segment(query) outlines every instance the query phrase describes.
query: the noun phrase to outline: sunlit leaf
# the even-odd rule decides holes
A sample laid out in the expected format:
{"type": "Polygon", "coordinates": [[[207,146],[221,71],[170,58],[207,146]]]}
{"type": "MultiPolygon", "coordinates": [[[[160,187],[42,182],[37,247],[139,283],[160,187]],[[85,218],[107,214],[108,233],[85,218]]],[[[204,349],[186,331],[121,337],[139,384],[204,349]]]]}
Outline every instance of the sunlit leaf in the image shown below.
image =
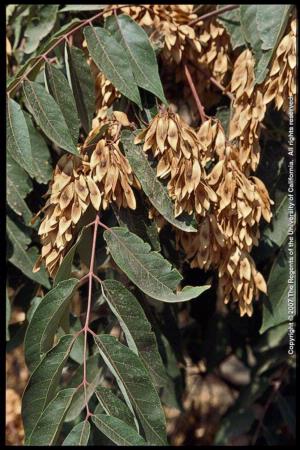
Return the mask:
{"type": "Polygon", "coordinates": [[[150,246],[137,236],[130,232],[124,228],[111,228],[111,231],[104,231],[104,238],[106,241],[113,259],[120,268],[128,277],[136,285],[146,294],[155,299],[166,302],[176,302],[187,301],[198,296],[203,292],[211,286],[198,286],[196,287],[186,286],[177,295],[173,292],[177,287],[182,278],[180,274],[176,269],[172,268],[171,264],[158,253],[151,251],[150,246]]]}

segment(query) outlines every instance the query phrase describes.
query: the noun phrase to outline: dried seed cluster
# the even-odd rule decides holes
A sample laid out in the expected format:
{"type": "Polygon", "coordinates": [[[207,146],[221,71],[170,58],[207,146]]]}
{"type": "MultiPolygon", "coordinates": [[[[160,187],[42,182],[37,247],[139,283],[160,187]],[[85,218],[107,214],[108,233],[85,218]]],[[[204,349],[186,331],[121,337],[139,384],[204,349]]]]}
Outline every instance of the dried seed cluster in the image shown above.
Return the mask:
{"type": "Polygon", "coordinates": [[[82,215],[91,203],[96,210],[99,210],[101,202],[101,194],[95,182],[89,174],[89,164],[78,157],[70,155],[64,155],[60,159],[54,171],[53,178],[47,193],[48,199],[42,210],[45,215],[40,225],[38,233],[41,237],[42,246],[41,255],[38,259],[34,267],[34,272],[39,270],[43,260],[51,277],[54,277],[74,235],[74,230],[82,215]]]}
{"type": "Polygon", "coordinates": [[[263,94],[260,87],[255,87],[254,64],[255,64],[252,52],[248,49],[240,54],[235,63],[231,83],[231,91],[235,96],[235,100],[233,104],[233,115],[229,125],[229,140],[237,140],[239,149],[239,159],[241,167],[249,167],[253,170],[256,170],[260,157],[260,151],[258,142],[260,130],[260,124],[264,117],[266,111],[266,107],[263,100],[263,94]]]}
{"type": "Polygon", "coordinates": [[[102,206],[105,210],[113,200],[119,207],[128,207],[132,209],[136,209],[136,200],[131,186],[138,188],[140,187],[138,182],[132,171],[128,161],[120,151],[118,142],[115,143],[102,138],[97,144],[95,149],[92,154],[90,160],[91,176],[98,185],[103,196],[102,206]]]}
{"type": "Polygon", "coordinates": [[[206,175],[204,166],[209,159],[209,151],[206,155],[205,148],[201,146],[199,138],[196,132],[181,119],[178,114],[166,110],[160,112],[140,134],[136,137],[135,141],[136,145],[144,140],[143,150],[152,152],[153,156],[158,159],[157,172],[157,176],[161,178],[170,178],[167,186],[170,197],[175,201],[175,217],[185,211],[191,214],[195,211],[201,216],[210,208],[210,202],[217,201],[216,193],[204,182],[206,175]]]}
{"type": "Polygon", "coordinates": [[[279,45],[276,51],[276,53],[270,72],[269,76],[265,84],[266,91],[265,91],[263,100],[265,105],[274,99],[277,110],[278,109],[283,108],[286,112],[288,109],[288,98],[296,95],[296,78],[295,74],[296,68],[296,19],[292,19],[289,33],[284,36],[279,45]]]}
{"type": "Polygon", "coordinates": [[[243,251],[238,247],[232,247],[231,252],[228,252],[219,268],[219,279],[218,294],[224,301],[226,305],[231,299],[238,304],[241,316],[247,315],[250,316],[253,314],[253,298],[257,300],[259,297],[259,291],[266,293],[267,291],[267,287],[264,279],[261,273],[256,270],[254,262],[248,252],[243,251]]]}
{"type": "Polygon", "coordinates": [[[87,208],[91,204],[95,210],[106,209],[111,202],[115,202],[119,206],[136,209],[136,202],[132,187],[141,188],[127,160],[120,151],[118,138],[114,143],[116,134],[122,125],[126,126],[130,124],[125,113],[115,111],[112,119],[103,122],[91,131],[81,150],[82,158],[71,155],[65,155],[61,157],[54,171],[53,178],[47,193],[48,198],[45,205],[36,217],[44,211],[44,217],[37,233],[41,236],[42,247],[41,254],[36,263],[33,270],[38,272],[43,261],[50,275],[54,277],[62,261],[72,242],[75,232],[75,228],[87,208]],[[104,126],[103,138],[99,140],[91,154],[88,150],[90,143],[100,130],[104,126]]]}

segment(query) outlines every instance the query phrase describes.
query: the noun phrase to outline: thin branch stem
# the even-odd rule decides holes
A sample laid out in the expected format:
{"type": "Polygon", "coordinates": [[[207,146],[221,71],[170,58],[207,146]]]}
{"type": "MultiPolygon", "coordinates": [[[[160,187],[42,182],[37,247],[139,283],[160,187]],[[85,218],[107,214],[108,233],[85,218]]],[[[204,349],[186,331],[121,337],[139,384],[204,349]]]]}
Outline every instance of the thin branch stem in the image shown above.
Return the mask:
{"type": "Polygon", "coordinates": [[[82,20],[80,24],[76,27],[61,36],[48,50],[38,57],[35,63],[25,74],[21,76],[17,84],[7,91],[7,95],[10,95],[12,91],[16,91],[22,83],[33,70],[37,66],[39,65],[41,61],[47,57],[47,55],[59,45],[66,40],[74,33],[83,27],[89,24],[92,24],[93,21],[102,16],[106,13],[117,9],[121,9],[130,6],[129,4],[114,7],[104,10],[88,19],[82,20]]]}
{"type": "Polygon", "coordinates": [[[223,94],[228,96],[232,102],[235,98],[234,95],[230,92],[229,92],[225,86],[224,86],[213,77],[206,68],[201,67],[201,65],[197,65],[190,61],[190,64],[197,70],[198,70],[204,74],[212,84],[214,84],[217,88],[221,90],[223,94]]]}
{"type": "Polygon", "coordinates": [[[86,369],[87,363],[86,364],[87,356],[87,337],[89,332],[91,331],[89,327],[90,316],[92,299],[92,285],[94,273],[94,268],[96,247],[97,235],[99,220],[98,214],[97,213],[94,223],[94,228],[92,246],[91,254],[89,271],[88,276],[89,280],[88,291],[88,300],[86,317],[85,324],[83,328],[84,336],[83,363],[83,380],[82,382],[84,389],[85,405],[87,413],[85,421],[91,414],[89,410],[88,404],[87,393],[87,384],[88,386],[86,369]]]}
{"type": "Polygon", "coordinates": [[[215,10],[198,17],[195,19],[189,22],[188,25],[190,26],[194,25],[200,21],[204,20],[211,17],[216,16],[223,13],[231,10],[236,9],[240,6],[238,5],[226,5],[225,7],[221,8],[215,10]]]}
{"type": "Polygon", "coordinates": [[[207,117],[205,113],[204,108],[202,104],[196,89],[189,70],[187,64],[184,64],[184,67],[185,75],[189,84],[191,91],[196,103],[199,113],[201,121],[203,122],[205,121],[207,117]]]}

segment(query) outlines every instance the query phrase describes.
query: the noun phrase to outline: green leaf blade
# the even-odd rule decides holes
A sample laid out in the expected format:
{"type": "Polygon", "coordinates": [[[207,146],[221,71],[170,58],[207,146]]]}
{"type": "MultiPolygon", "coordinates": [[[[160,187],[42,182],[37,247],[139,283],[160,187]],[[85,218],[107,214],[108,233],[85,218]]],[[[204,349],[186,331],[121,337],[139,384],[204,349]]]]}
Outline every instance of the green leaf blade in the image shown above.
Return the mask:
{"type": "Polygon", "coordinates": [[[165,419],[158,395],[144,366],[136,354],[132,352],[129,348],[118,342],[114,337],[107,335],[100,335],[94,338],[102,357],[115,377],[120,389],[129,407],[133,407],[141,421],[148,443],[154,445],[166,445],[166,428],[165,419]],[[128,398],[130,403],[127,402],[128,398]]]}
{"type": "Polygon", "coordinates": [[[53,98],[40,84],[35,82],[25,81],[23,88],[26,100],[36,122],[41,128],[49,139],[62,148],[72,154],[78,155],[77,149],[73,142],[73,140],[63,115],[59,107],[53,98]]]}
{"type": "Polygon", "coordinates": [[[124,422],[118,418],[101,414],[96,414],[91,417],[93,422],[100,431],[104,434],[113,442],[118,445],[125,446],[147,445],[142,437],[132,428],[124,422]]]}
{"type": "Polygon", "coordinates": [[[35,446],[49,446],[55,444],[60,433],[62,426],[73,396],[75,392],[75,389],[64,389],[58,393],[54,399],[49,403],[36,425],[33,431],[28,445],[35,446]]]}
{"type": "Polygon", "coordinates": [[[48,90],[60,108],[63,116],[65,120],[75,145],[77,144],[80,124],[77,112],[75,101],[72,92],[66,79],[60,70],[53,66],[53,64],[47,63],[45,65],[45,79],[47,84],[48,90]]]}
{"type": "MultiPolygon", "coordinates": [[[[268,330],[268,329],[284,322],[288,321],[288,303],[287,303],[289,288],[288,280],[289,274],[289,267],[288,262],[289,258],[288,249],[288,239],[285,245],[281,248],[279,253],[273,263],[268,280],[268,297],[265,297],[263,301],[263,321],[260,330],[261,334],[268,330]]],[[[293,302],[297,302],[295,298],[293,302]]]]}
{"type": "Polygon", "coordinates": [[[115,280],[103,280],[103,287],[107,300],[112,311],[116,316],[125,334],[129,348],[140,357],[151,377],[154,384],[158,387],[163,386],[167,383],[167,379],[164,367],[159,353],[155,335],[151,330],[151,326],[140,304],[130,291],[129,291],[119,282],[115,280]]]}
{"type": "Polygon", "coordinates": [[[84,52],[78,48],[70,46],[66,44],[65,49],[65,57],[68,81],[74,96],[77,110],[81,123],[86,133],[88,134],[92,128],[92,122],[95,105],[94,84],[89,66],[88,66],[84,52]]]}
{"type": "Polygon", "coordinates": [[[30,441],[30,437],[36,423],[40,417],[46,406],[53,398],[58,385],[62,370],[68,356],[73,339],[73,335],[65,335],[60,340],[55,347],[46,354],[31,376],[24,392],[22,403],[22,415],[25,433],[26,435],[26,442],[30,441]]]}
{"type": "Polygon", "coordinates": [[[187,301],[198,296],[210,286],[200,286],[194,287],[186,286],[179,294],[174,294],[173,292],[182,278],[180,274],[176,269],[172,268],[171,264],[157,252],[152,252],[150,246],[137,236],[130,232],[125,228],[111,228],[110,231],[105,231],[103,236],[108,246],[113,259],[122,271],[127,275],[129,279],[141,289],[146,294],[155,299],[166,302],[170,302],[187,301]]]}
{"type": "Polygon", "coordinates": [[[51,157],[48,146],[43,137],[34,126],[31,117],[28,113],[25,113],[25,117],[28,128],[30,139],[32,154],[33,158],[32,175],[38,183],[47,184],[51,178],[52,174],[51,157]]]}
{"type": "Polygon", "coordinates": [[[6,122],[7,144],[8,151],[14,160],[31,175],[32,171],[33,158],[32,157],[30,141],[28,129],[24,115],[19,104],[8,97],[6,108],[6,122]]]}
{"type": "Polygon", "coordinates": [[[164,95],[163,89],[158,72],[158,67],[154,50],[149,41],[149,39],[146,33],[130,16],[122,14],[117,16],[111,16],[106,20],[105,27],[123,47],[125,51],[132,68],[133,74],[137,84],[144,89],[152,93],[167,105],[168,103],[164,95]]]}
{"type": "Polygon", "coordinates": [[[107,30],[101,28],[87,27],[84,32],[90,54],[95,63],[104,74],[122,94],[142,108],[140,94],[136,82],[135,82],[130,64],[124,52],[123,47],[113,38],[107,30]]]}
{"type": "MultiPolygon", "coordinates": [[[[125,403],[114,394],[112,393],[112,389],[101,387],[103,386],[98,386],[96,390],[96,395],[102,408],[103,408],[108,415],[115,417],[120,419],[126,423],[130,426],[134,428],[135,426],[134,418],[130,410],[125,403]]],[[[96,407],[95,414],[99,414],[96,407]]]]}
{"type": "Polygon", "coordinates": [[[9,262],[10,262],[15,266],[25,275],[30,279],[45,286],[48,290],[50,287],[50,285],[47,274],[43,268],[38,272],[34,273],[33,274],[32,269],[38,256],[38,252],[36,247],[27,248],[31,241],[29,237],[7,216],[7,235],[12,245],[13,249],[13,253],[8,258],[9,262]]]}
{"type": "Polygon", "coordinates": [[[68,306],[75,288],[78,283],[77,279],[71,278],[71,279],[63,281],[50,291],[46,295],[38,305],[28,326],[26,333],[24,342],[25,346],[25,357],[26,363],[30,371],[33,371],[37,366],[41,358],[41,355],[50,349],[52,345],[54,336],[56,332],[61,319],[65,310],[68,306]]]}
{"type": "Polygon", "coordinates": [[[78,424],[73,428],[72,429],[65,439],[62,444],[62,446],[86,446],[88,443],[89,438],[90,434],[90,423],[87,421],[83,421],[78,424]]]}
{"type": "Polygon", "coordinates": [[[29,223],[32,216],[32,214],[24,200],[29,193],[31,192],[32,188],[32,184],[30,179],[24,169],[16,163],[16,161],[8,153],[7,155],[7,198],[7,202],[14,212],[20,216],[22,216],[25,223],[29,223]]]}

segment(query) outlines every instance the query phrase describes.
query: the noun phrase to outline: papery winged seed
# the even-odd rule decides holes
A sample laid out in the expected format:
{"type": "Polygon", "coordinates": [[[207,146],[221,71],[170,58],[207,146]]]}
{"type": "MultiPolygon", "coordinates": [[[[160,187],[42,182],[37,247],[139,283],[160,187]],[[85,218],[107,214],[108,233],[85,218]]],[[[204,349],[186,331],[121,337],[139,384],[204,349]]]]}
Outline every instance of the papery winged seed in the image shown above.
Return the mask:
{"type": "Polygon", "coordinates": [[[71,177],[63,172],[60,174],[56,174],[54,178],[54,182],[51,189],[52,193],[57,193],[61,192],[64,187],[71,181],[71,177]]]}
{"type": "Polygon", "coordinates": [[[71,218],[72,216],[72,222],[75,224],[77,224],[80,219],[81,215],[81,209],[80,205],[79,200],[76,199],[73,204],[72,207],[71,218]]]}
{"type": "Polygon", "coordinates": [[[59,205],[62,210],[66,209],[72,200],[74,195],[74,182],[71,182],[65,187],[61,194],[59,201],[59,205]]]}
{"type": "Polygon", "coordinates": [[[72,221],[72,219],[67,219],[64,217],[62,217],[59,222],[59,235],[63,235],[66,231],[71,225],[72,221]]]}
{"type": "Polygon", "coordinates": [[[169,118],[168,126],[168,130],[167,135],[168,142],[173,149],[174,150],[176,151],[178,140],[178,131],[177,126],[173,119],[171,118],[169,118]]]}
{"type": "Polygon", "coordinates": [[[79,179],[76,179],[74,183],[75,183],[75,191],[76,193],[82,201],[85,201],[87,197],[89,192],[87,186],[85,178],[83,175],[80,175],[79,179]]]}
{"type": "Polygon", "coordinates": [[[165,142],[167,137],[168,125],[168,121],[166,117],[164,115],[163,117],[159,117],[157,124],[156,133],[156,140],[158,147],[159,148],[161,152],[163,152],[165,147],[165,142]]]}
{"type": "Polygon", "coordinates": [[[266,294],[267,294],[267,286],[265,281],[264,278],[260,272],[256,271],[256,272],[254,275],[254,279],[256,287],[261,291],[266,294]]]}
{"type": "Polygon", "coordinates": [[[91,202],[94,207],[97,211],[99,211],[101,202],[101,195],[99,190],[96,184],[93,179],[89,176],[88,175],[86,179],[89,190],[89,194],[91,202]]]}
{"type": "Polygon", "coordinates": [[[117,121],[123,126],[129,126],[132,124],[129,121],[126,113],[119,111],[114,111],[113,113],[117,121]]]}
{"type": "Polygon", "coordinates": [[[42,262],[42,258],[40,255],[35,263],[33,268],[32,271],[34,273],[38,272],[40,270],[42,262]]]}

